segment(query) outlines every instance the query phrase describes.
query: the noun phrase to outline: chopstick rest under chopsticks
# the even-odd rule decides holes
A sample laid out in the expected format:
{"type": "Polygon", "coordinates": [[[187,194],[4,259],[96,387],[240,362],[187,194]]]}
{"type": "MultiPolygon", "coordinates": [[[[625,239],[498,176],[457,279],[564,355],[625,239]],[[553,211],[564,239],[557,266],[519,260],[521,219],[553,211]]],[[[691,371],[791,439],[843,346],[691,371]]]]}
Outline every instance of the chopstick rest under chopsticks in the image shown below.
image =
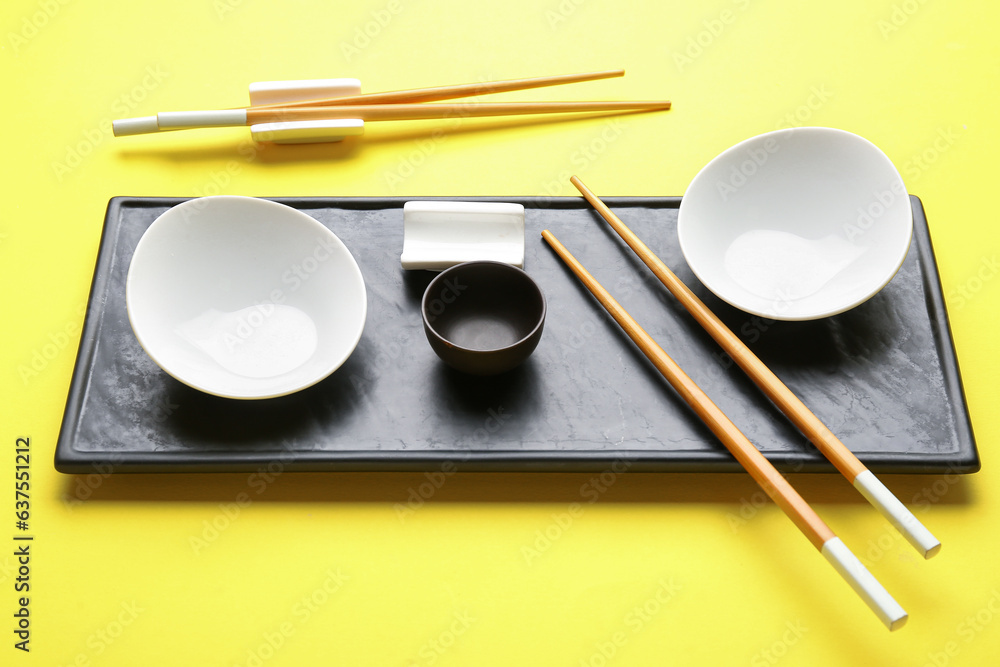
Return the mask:
{"type": "Polygon", "coordinates": [[[545,240],[602,305],[691,408],[713,432],[760,486],[789,517],[890,630],[900,629],[907,620],[908,615],[857,558],[763,455],[711,400],[556,238],[548,229],[541,233],[545,240]]]}

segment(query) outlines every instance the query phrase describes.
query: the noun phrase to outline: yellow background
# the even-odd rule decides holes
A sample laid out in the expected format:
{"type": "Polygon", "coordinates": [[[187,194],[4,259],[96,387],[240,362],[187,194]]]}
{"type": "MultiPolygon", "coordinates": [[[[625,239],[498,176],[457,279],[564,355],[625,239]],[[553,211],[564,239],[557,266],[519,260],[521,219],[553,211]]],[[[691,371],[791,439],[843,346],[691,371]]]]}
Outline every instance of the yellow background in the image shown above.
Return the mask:
{"type": "Polygon", "coordinates": [[[0,510],[0,665],[426,665],[517,664],[984,665],[1000,656],[1000,476],[993,458],[999,443],[996,336],[999,302],[996,178],[1000,6],[995,3],[892,0],[809,3],[750,0],[692,2],[563,0],[482,3],[406,0],[349,2],[16,0],[0,9],[0,82],[3,90],[0,231],[3,297],[0,510]],[[945,545],[939,556],[925,563],[843,480],[830,476],[793,476],[792,482],[912,615],[906,628],[890,635],[773,504],[756,508],[761,495],[746,475],[624,475],[592,505],[580,494],[592,475],[461,474],[450,477],[417,512],[401,516],[397,506],[428,479],[420,474],[287,474],[272,478],[258,495],[248,475],[64,476],[51,465],[108,198],[114,196],[279,195],[575,195],[567,177],[574,172],[601,195],[679,195],[709,158],[744,138],[788,124],[830,126],[857,132],[885,150],[927,210],[984,470],[975,476],[883,476],[945,545]],[[367,91],[615,68],[626,68],[626,78],[503,95],[499,100],[672,98],[676,107],[668,113],[567,120],[479,119],[435,139],[435,122],[385,123],[342,145],[254,148],[243,128],[112,139],[109,120],[166,110],[244,105],[248,83],[259,80],[358,77],[367,91]],[[17,436],[32,437],[32,653],[13,649],[13,446],[17,436]],[[62,343],[35,375],[23,371],[54,340],[62,343]],[[598,141],[610,126],[622,130],[609,141],[598,141]]]}

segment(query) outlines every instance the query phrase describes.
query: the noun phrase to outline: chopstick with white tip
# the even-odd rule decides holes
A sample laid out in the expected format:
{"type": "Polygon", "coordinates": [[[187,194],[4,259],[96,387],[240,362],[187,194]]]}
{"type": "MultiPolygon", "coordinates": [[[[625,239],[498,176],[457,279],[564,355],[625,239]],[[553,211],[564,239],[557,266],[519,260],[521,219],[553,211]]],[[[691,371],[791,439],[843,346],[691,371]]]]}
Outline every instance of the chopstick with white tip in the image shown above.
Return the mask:
{"type": "Polygon", "coordinates": [[[765,394],[853,485],[926,559],[940,551],[941,543],[892,493],[748,347],[577,177],[573,176],[571,181],[589,202],[698,322],[760,388],[765,394]]]}
{"type": "Polygon", "coordinates": [[[670,109],[670,101],[642,101],[628,102],[608,101],[582,102],[518,102],[494,103],[414,104],[359,105],[280,108],[161,112],[156,115],[160,129],[183,129],[251,125],[261,123],[354,118],[373,121],[436,119],[554,113],[614,111],[649,111],[670,109]]]}
{"type": "Polygon", "coordinates": [[[557,113],[632,111],[654,111],[671,109],[670,101],[638,101],[632,102],[598,101],[594,102],[516,102],[484,104],[469,103],[447,104],[404,104],[325,106],[296,108],[230,109],[194,111],[160,112],[155,117],[155,125],[129,126],[127,121],[144,119],[126,119],[113,128],[116,136],[171,130],[220,127],[233,127],[263,123],[311,120],[354,119],[374,121],[437,119],[557,113]]]}
{"type": "Polygon", "coordinates": [[[557,239],[548,229],[541,233],[545,240],[615,320],[682,398],[713,432],[760,486],[774,501],[891,631],[904,626],[908,616],[904,610],[765,457],[673,360],[557,239]]]}

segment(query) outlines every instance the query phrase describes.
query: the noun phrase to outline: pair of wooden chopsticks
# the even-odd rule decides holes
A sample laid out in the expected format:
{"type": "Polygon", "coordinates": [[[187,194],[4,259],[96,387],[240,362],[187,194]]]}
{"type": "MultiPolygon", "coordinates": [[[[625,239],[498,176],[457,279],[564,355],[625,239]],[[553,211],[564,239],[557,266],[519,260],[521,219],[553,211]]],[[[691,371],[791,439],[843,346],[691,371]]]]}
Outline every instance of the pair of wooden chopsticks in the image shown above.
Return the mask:
{"type": "MultiPolygon", "coordinates": [[[[711,400],[549,231],[544,230],[542,236],[683,398],[766,492],[847,581],[891,631],[903,626],[907,618],[906,613],[864,566],[759,451],[711,400]]],[[[937,553],[941,544],[912,514],[746,346],[681,280],[599,199],[575,176],[570,180],[602,216],[695,318],[765,393],[884,516],[927,558],[937,553]]]]}
{"type": "Polygon", "coordinates": [[[114,136],[149,133],[165,130],[252,125],[263,123],[347,119],[374,121],[453,118],[580,112],[643,111],[671,109],[670,101],[528,102],[436,104],[425,103],[477,95],[496,93],[623,76],[624,69],[595,72],[406,90],[230,109],[174,112],[161,112],[153,116],[113,121],[114,136]]]}

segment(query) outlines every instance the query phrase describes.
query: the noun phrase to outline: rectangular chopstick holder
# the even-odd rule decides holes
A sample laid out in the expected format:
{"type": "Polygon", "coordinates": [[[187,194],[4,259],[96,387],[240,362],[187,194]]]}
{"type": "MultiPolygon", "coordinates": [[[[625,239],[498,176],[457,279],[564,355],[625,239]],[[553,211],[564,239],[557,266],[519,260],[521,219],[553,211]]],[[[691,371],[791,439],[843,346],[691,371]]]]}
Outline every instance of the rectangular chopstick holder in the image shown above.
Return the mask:
{"type": "MultiPolygon", "coordinates": [[[[284,144],[320,143],[339,142],[347,136],[364,134],[364,121],[360,119],[327,119],[261,123],[250,126],[253,141],[284,144]]],[[[249,87],[250,106],[255,107],[325,98],[352,96],[361,94],[360,80],[342,78],[259,82],[251,83],[249,87]]]]}

